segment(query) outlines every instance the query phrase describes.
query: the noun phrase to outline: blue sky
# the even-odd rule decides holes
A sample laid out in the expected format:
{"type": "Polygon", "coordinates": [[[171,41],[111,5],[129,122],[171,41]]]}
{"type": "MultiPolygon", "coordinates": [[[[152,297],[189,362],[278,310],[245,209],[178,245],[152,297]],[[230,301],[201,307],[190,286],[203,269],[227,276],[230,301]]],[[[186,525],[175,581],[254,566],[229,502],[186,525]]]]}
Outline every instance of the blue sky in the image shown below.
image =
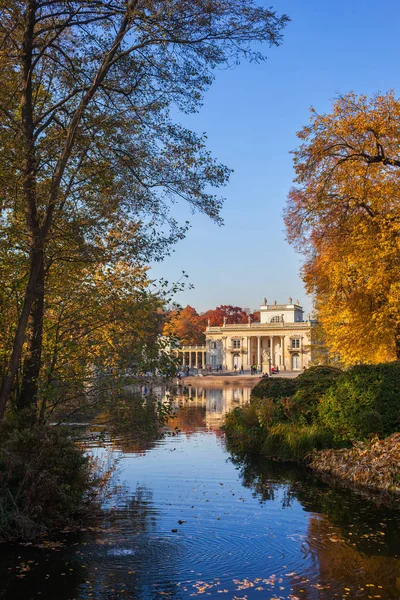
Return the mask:
{"type": "Polygon", "coordinates": [[[200,214],[191,215],[185,206],[180,205],[178,211],[183,221],[189,216],[192,226],[186,239],[177,245],[171,257],[153,267],[151,277],[163,277],[171,281],[179,279],[182,269],[188,273],[194,289],[180,293],[175,299],[182,305],[191,304],[200,312],[221,304],[231,304],[254,309],[260,305],[264,296],[270,301],[286,302],[288,297],[299,298],[308,311],[312,301],[306,296],[299,273],[302,258],[286,243],[282,213],[293,178],[292,159],[289,152],[299,144],[295,133],[309,121],[309,106],[314,106],[319,113],[329,111],[332,99],[353,89],[357,93],[372,94],[398,88],[400,45],[400,2],[392,0],[380,3],[370,0],[282,0],[264,3],[260,0],[260,4],[273,5],[276,10],[287,13],[292,20],[285,30],[283,46],[269,50],[267,62],[259,65],[244,63],[235,69],[218,71],[213,85],[206,95],[203,107],[199,113],[183,119],[184,124],[199,132],[207,132],[210,150],[217,159],[234,169],[229,185],[222,191],[226,199],[222,215],[225,223],[221,229],[200,214]]]}

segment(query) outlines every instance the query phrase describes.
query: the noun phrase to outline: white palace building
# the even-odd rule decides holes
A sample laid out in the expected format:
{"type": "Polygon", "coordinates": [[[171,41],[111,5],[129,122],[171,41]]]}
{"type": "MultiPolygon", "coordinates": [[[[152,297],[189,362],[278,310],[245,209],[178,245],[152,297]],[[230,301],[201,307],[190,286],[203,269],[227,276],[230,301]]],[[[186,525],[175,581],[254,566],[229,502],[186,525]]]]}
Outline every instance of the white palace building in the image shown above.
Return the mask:
{"type": "Polygon", "coordinates": [[[226,318],[221,326],[207,326],[205,333],[207,343],[203,346],[182,346],[178,350],[183,366],[188,366],[194,368],[210,368],[215,369],[221,365],[224,370],[240,370],[242,366],[246,371],[252,366],[256,366],[260,372],[270,372],[271,367],[278,366],[281,371],[301,371],[308,366],[311,360],[311,335],[313,322],[309,318],[304,320],[304,312],[298,300],[294,303],[290,297],[288,304],[269,304],[265,298],[264,303],[260,308],[260,322],[251,322],[250,317],[247,324],[226,324],[226,318]]]}

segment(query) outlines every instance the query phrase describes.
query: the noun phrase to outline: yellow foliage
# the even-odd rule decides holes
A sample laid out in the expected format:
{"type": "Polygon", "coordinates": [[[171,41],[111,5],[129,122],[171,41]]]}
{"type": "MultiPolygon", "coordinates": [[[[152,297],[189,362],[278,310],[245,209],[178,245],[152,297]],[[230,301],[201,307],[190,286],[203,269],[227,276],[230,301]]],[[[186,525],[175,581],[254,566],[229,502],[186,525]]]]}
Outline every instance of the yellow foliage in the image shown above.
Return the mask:
{"type": "Polygon", "coordinates": [[[302,275],[308,291],[315,294],[319,318],[326,333],[329,349],[349,364],[360,362],[375,363],[400,358],[400,130],[398,126],[400,118],[400,101],[395,98],[393,93],[368,99],[351,93],[335,101],[331,114],[319,116],[312,110],[310,126],[304,128],[298,135],[304,142],[294,154],[297,186],[290,191],[285,217],[289,240],[307,256],[302,275]]]}

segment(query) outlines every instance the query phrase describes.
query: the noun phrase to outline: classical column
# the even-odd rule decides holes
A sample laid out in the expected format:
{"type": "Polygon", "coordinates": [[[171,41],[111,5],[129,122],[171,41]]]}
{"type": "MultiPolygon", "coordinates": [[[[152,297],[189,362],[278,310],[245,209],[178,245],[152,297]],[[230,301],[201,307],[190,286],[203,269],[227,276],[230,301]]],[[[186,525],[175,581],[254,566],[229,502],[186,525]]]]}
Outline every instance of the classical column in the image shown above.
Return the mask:
{"type": "Polygon", "coordinates": [[[261,366],[261,336],[257,336],[257,363],[258,367],[261,366]]]}
{"type": "Polygon", "coordinates": [[[223,368],[224,370],[226,366],[228,368],[227,354],[226,341],[227,343],[227,338],[226,336],[222,338],[222,349],[223,347],[222,358],[223,368]]]}
{"type": "Polygon", "coordinates": [[[185,366],[185,353],[186,352],[182,351],[182,366],[185,366]]]}
{"type": "Polygon", "coordinates": [[[248,336],[247,341],[247,348],[248,358],[247,362],[249,367],[251,367],[252,362],[251,351],[251,336],[248,336]]]}
{"type": "Polygon", "coordinates": [[[303,348],[303,337],[301,337],[300,346],[300,367],[302,371],[304,366],[303,348]]]}
{"type": "Polygon", "coordinates": [[[270,335],[269,338],[270,351],[269,370],[271,370],[271,366],[275,366],[274,360],[275,356],[274,358],[273,340],[273,336],[270,335]]]}
{"type": "Polygon", "coordinates": [[[195,368],[198,369],[198,352],[196,349],[195,354],[195,368]]]}
{"type": "Polygon", "coordinates": [[[281,349],[282,365],[284,370],[285,368],[285,349],[284,345],[285,341],[284,342],[285,338],[284,336],[281,336],[281,349]]]}

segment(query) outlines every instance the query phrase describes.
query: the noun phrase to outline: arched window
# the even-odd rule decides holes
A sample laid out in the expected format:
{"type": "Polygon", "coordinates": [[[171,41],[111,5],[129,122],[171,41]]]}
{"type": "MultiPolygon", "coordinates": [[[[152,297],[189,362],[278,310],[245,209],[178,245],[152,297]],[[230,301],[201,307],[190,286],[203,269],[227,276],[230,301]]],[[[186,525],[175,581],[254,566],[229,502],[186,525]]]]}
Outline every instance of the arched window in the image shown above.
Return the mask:
{"type": "Polygon", "coordinates": [[[270,321],[270,323],[276,323],[280,322],[280,318],[278,314],[277,316],[272,317],[270,321]]]}

